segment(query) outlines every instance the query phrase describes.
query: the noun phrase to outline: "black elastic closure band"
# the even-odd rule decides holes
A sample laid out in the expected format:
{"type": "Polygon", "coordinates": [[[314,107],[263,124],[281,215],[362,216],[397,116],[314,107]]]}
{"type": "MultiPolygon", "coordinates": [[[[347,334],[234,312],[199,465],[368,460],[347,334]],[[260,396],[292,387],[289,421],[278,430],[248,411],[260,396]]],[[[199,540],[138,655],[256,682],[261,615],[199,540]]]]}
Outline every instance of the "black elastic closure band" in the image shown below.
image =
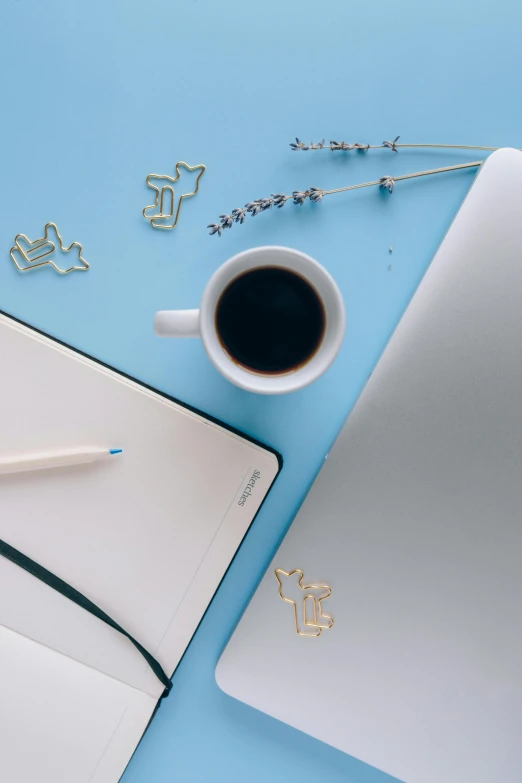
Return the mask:
{"type": "Polygon", "coordinates": [[[32,575],[117,631],[127,638],[135,647],[147,662],[154,673],[163,685],[165,689],[161,698],[167,697],[172,687],[172,683],[157,660],[136,640],[107,614],[77,590],[43,567],[5,542],[0,539],[0,555],[23,569],[32,575]]]}

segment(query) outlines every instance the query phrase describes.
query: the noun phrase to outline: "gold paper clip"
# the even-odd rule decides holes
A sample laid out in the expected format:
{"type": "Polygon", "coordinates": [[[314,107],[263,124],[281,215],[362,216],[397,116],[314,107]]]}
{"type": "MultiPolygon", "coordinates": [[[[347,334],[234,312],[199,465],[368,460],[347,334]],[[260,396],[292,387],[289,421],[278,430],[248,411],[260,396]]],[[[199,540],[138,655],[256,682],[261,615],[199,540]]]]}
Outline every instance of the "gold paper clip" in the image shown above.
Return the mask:
{"type": "Polygon", "coordinates": [[[10,250],[10,255],[17,268],[22,272],[33,270],[48,265],[53,267],[57,273],[64,275],[74,271],[85,271],[89,269],[89,264],[82,256],[82,245],[77,242],[65,247],[56,225],[50,222],[45,225],[44,232],[44,237],[31,241],[25,234],[17,234],[14,240],[14,245],[10,250]],[[68,253],[74,248],[82,265],[74,265],[64,269],[60,268],[50,256],[54,253],[57,247],[56,242],[49,238],[49,229],[52,229],[58,242],[61,253],[68,253]],[[20,264],[16,256],[20,256],[27,265],[20,264]],[[21,243],[22,239],[26,247],[21,243]]]}
{"type": "Polygon", "coordinates": [[[295,569],[290,572],[277,568],[274,572],[279,585],[279,595],[282,600],[293,605],[295,629],[297,634],[301,636],[317,637],[321,635],[323,629],[330,629],[334,624],[333,618],[323,613],[322,608],[322,602],[330,596],[332,592],[330,586],[313,584],[307,585],[301,584],[305,574],[299,569],[295,569]],[[284,594],[283,581],[282,577],[291,579],[295,575],[293,582],[294,592],[296,584],[303,592],[302,600],[298,602],[284,594]],[[314,629],[309,631],[306,629],[314,629]]]}
{"type": "Polygon", "coordinates": [[[154,204],[145,207],[142,211],[144,218],[148,220],[154,228],[165,229],[174,229],[177,224],[180,210],[183,199],[193,196],[199,191],[199,181],[205,170],[205,165],[201,164],[192,167],[180,160],[176,165],[176,177],[171,177],[167,175],[149,174],[146,178],[146,184],[156,192],[154,204]],[[197,176],[194,191],[189,193],[183,194],[179,197],[175,214],[174,209],[175,198],[173,185],[180,177],[180,165],[189,171],[201,170],[197,176]],[[147,210],[156,210],[160,211],[153,214],[147,214],[147,210]],[[161,223],[156,222],[159,220],[166,221],[161,223]]]}

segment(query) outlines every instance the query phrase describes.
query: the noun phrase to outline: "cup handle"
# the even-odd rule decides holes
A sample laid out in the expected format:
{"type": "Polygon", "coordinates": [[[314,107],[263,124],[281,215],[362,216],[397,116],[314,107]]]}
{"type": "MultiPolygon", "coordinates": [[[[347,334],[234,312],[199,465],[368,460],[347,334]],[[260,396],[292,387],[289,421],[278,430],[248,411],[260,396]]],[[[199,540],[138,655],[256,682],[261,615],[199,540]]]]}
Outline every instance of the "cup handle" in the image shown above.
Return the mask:
{"type": "Polygon", "coordinates": [[[154,320],[154,330],[156,334],[161,337],[200,337],[199,320],[199,309],[174,311],[173,310],[161,311],[156,312],[154,320]]]}

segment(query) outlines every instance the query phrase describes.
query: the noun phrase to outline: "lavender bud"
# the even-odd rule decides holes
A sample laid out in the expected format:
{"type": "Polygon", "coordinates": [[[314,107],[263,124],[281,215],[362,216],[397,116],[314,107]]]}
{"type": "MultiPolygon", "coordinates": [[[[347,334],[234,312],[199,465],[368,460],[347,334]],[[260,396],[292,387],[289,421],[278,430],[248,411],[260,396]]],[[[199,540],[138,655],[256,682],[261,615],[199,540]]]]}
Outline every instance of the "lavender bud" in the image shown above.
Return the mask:
{"type": "Polygon", "coordinates": [[[306,199],[309,194],[307,192],[297,191],[293,191],[292,195],[293,197],[293,203],[297,205],[302,205],[306,199]]]}
{"type": "Polygon", "coordinates": [[[264,211],[270,208],[271,208],[272,204],[273,203],[271,198],[263,198],[258,201],[260,207],[260,211],[264,211]]]}
{"type": "Polygon", "coordinates": [[[236,223],[240,223],[241,224],[244,222],[245,218],[245,210],[242,208],[234,208],[231,213],[236,223]]]}
{"type": "Polygon", "coordinates": [[[234,219],[232,215],[225,214],[221,215],[220,216],[222,228],[231,228],[233,224],[234,219]]]}
{"type": "Polygon", "coordinates": [[[382,146],[388,148],[397,153],[398,151],[396,144],[400,137],[401,136],[397,136],[393,141],[383,141],[382,146]]]}
{"type": "Polygon", "coordinates": [[[281,194],[271,194],[273,202],[274,205],[278,208],[282,208],[286,202],[287,198],[284,193],[279,193],[281,194]]]}
{"type": "Polygon", "coordinates": [[[255,201],[253,202],[248,202],[245,206],[246,211],[252,215],[252,216],[256,216],[258,214],[260,210],[260,206],[259,201],[255,201]]]}
{"type": "Polygon", "coordinates": [[[315,203],[321,201],[324,195],[324,191],[321,189],[312,187],[311,189],[310,187],[310,200],[315,203]]]}
{"type": "Polygon", "coordinates": [[[295,137],[295,143],[291,143],[290,145],[292,149],[292,150],[296,151],[297,150],[307,150],[310,148],[304,144],[298,137],[295,137]]]}
{"type": "Polygon", "coordinates": [[[211,229],[209,232],[209,236],[217,233],[220,237],[221,235],[222,227],[218,224],[209,224],[207,227],[211,229]]]}
{"type": "Polygon", "coordinates": [[[390,176],[385,175],[387,176],[382,176],[379,181],[381,189],[382,188],[386,188],[391,193],[392,193],[395,185],[395,180],[390,176]]]}

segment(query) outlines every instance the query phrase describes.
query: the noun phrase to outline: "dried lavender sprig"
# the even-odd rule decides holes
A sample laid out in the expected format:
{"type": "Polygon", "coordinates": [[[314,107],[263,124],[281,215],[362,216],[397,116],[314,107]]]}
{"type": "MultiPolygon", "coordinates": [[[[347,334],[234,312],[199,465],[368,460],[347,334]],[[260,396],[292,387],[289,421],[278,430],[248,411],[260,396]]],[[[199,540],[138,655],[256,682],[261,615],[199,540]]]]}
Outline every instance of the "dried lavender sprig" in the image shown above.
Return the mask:
{"type": "Polygon", "coordinates": [[[318,143],[311,142],[310,144],[306,144],[296,137],[296,141],[289,145],[293,151],[304,151],[320,149],[328,149],[332,151],[350,151],[354,150],[365,151],[369,149],[378,149],[387,148],[395,152],[400,148],[431,148],[494,151],[498,150],[498,147],[444,144],[417,144],[397,143],[400,136],[398,136],[392,141],[383,140],[382,144],[375,145],[354,143],[350,144],[343,141],[339,142],[332,140],[326,145],[324,139],[318,143]]]}
{"type": "Polygon", "coordinates": [[[296,136],[296,140],[289,145],[294,152],[300,150],[305,151],[319,149],[329,149],[333,151],[347,150],[351,150],[355,149],[363,151],[371,148],[369,144],[361,144],[357,142],[350,144],[343,141],[339,142],[331,140],[327,146],[324,139],[317,143],[311,142],[308,146],[303,142],[296,136]]]}
{"type": "Polygon", "coordinates": [[[240,208],[233,209],[230,215],[224,214],[220,216],[221,224],[211,224],[207,226],[210,230],[210,236],[217,233],[220,237],[223,228],[230,228],[233,222],[244,222],[246,212],[254,216],[273,206],[281,208],[288,200],[292,200],[294,204],[302,206],[307,199],[313,202],[319,202],[325,196],[367,187],[376,186],[388,190],[390,194],[393,192],[396,182],[441,173],[481,166],[482,160],[460,164],[395,176],[385,175],[376,180],[329,190],[312,187],[304,191],[294,190],[292,195],[280,194],[271,194],[270,198],[260,199],[246,204],[244,209],[240,208]]]}
{"type": "Polygon", "coordinates": [[[469,168],[477,167],[481,165],[483,161],[475,161],[473,162],[460,164],[422,171],[404,175],[400,175],[392,177],[384,176],[377,180],[345,187],[323,191],[324,196],[333,194],[371,186],[377,186],[389,188],[388,181],[392,180],[394,184],[398,181],[404,180],[441,173],[469,168]]]}

